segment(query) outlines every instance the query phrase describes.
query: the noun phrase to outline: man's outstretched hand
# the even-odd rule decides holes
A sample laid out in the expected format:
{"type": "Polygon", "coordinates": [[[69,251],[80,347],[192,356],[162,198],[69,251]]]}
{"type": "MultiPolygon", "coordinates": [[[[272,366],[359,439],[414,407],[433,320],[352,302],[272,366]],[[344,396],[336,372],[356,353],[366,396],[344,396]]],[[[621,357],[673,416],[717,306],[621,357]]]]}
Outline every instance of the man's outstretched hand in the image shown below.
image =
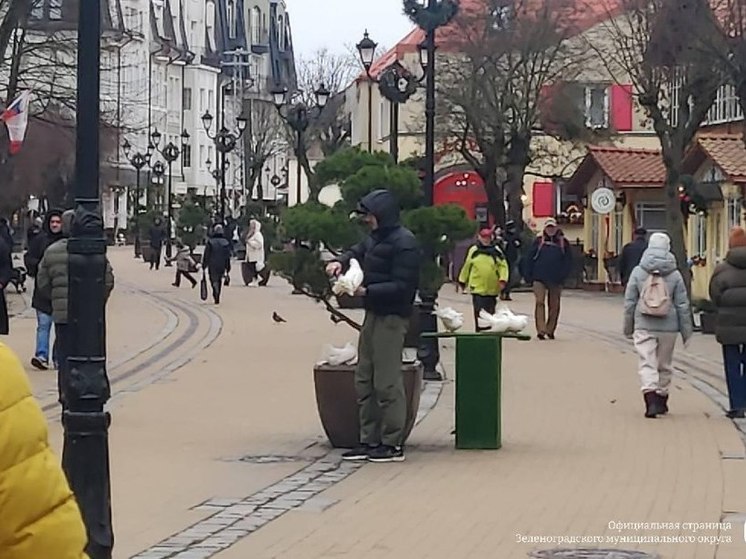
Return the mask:
{"type": "Polygon", "coordinates": [[[341,263],[337,262],[330,262],[326,267],[326,272],[329,276],[334,277],[338,277],[342,271],[342,267],[341,263]]]}

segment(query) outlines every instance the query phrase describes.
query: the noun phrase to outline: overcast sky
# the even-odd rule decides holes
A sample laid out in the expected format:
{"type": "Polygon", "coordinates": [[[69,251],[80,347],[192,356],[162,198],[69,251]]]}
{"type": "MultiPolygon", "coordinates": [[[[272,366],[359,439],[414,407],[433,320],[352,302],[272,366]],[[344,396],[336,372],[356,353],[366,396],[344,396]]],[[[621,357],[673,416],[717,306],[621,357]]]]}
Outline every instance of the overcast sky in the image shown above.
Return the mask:
{"type": "Polygon", "coordinates": [[[412,23],[402,14],[402,0],[286,0],[291,22],[295,52],[299,56],[306,56],[323,47],[335,52],[346,52],[346,45],[354,45],[361,39],[367,27],[372,38],[380,45],[391,48],[413,28],[412,23]]]}

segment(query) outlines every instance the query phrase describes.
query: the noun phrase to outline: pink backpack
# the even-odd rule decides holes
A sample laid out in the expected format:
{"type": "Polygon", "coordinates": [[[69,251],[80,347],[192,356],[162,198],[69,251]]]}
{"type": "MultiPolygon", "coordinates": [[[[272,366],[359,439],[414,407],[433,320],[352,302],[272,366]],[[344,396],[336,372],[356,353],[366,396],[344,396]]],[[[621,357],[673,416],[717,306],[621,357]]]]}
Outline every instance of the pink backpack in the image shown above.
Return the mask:
{"type": "Polygon", "coordinates": [[[652,272],[648,276],[643,284],[639,301],[639,309],[642,315],[654,317],[666,317],[671,309],[671,301],[665,279],[659,272],[652,272]]]}

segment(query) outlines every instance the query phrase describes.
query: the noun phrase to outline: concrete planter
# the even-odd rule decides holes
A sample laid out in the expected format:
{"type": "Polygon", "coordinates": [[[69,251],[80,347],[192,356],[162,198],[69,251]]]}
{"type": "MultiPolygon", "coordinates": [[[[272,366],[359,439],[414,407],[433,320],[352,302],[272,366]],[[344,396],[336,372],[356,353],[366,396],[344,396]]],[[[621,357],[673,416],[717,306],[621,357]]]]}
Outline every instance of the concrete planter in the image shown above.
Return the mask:
{"type": "MultiPolygon", "coordinates": [[[[324,430],[333,448],[351,448],[359,444],[359,415],[354,380],[355,365],[334,366],[326,364],[314,366],[314,381],[317,407],[324,430]]],[[[408,438],[414,426],[418,410],[422,385],[423,368],[421,363],[403,364],[402,371],[407,402],[407,417],[404,440],[408,438]]]]}

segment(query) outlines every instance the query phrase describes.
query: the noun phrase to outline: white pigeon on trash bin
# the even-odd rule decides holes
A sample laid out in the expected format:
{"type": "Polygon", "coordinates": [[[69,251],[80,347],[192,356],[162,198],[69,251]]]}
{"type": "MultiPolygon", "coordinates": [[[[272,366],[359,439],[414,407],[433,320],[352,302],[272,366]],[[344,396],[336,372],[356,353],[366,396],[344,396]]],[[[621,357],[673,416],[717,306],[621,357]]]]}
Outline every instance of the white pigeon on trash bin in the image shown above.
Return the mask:
{"type": "Polygon", "coordinates": [[[464,315],[461,313],[450,307],[439,309],[433,312],[439,319],[440,318],[447,331],[454,332],[463,327],[464,321],[464,315]]]}
{"type": "Polygon", "coordinates": [[[358,261],[354,258],[349,261],[349,267],[347,272],[339,277],[332,288],[333,293],[336,295],[346,294],[350,296],[354,296],[356,291],[362,284],[364,278],[362,269],[358,261]]]}
{"type": "Polygon", "coordinates": [[[485,310],[481,310],[478,319],[479,327],[489,327],[492,331],[504,333],[507,332],[520,332],[527,328],[529,323],[529,317],[525,315],[516,315],[505,306],[498,308],[494,316],[485,310]]]}

